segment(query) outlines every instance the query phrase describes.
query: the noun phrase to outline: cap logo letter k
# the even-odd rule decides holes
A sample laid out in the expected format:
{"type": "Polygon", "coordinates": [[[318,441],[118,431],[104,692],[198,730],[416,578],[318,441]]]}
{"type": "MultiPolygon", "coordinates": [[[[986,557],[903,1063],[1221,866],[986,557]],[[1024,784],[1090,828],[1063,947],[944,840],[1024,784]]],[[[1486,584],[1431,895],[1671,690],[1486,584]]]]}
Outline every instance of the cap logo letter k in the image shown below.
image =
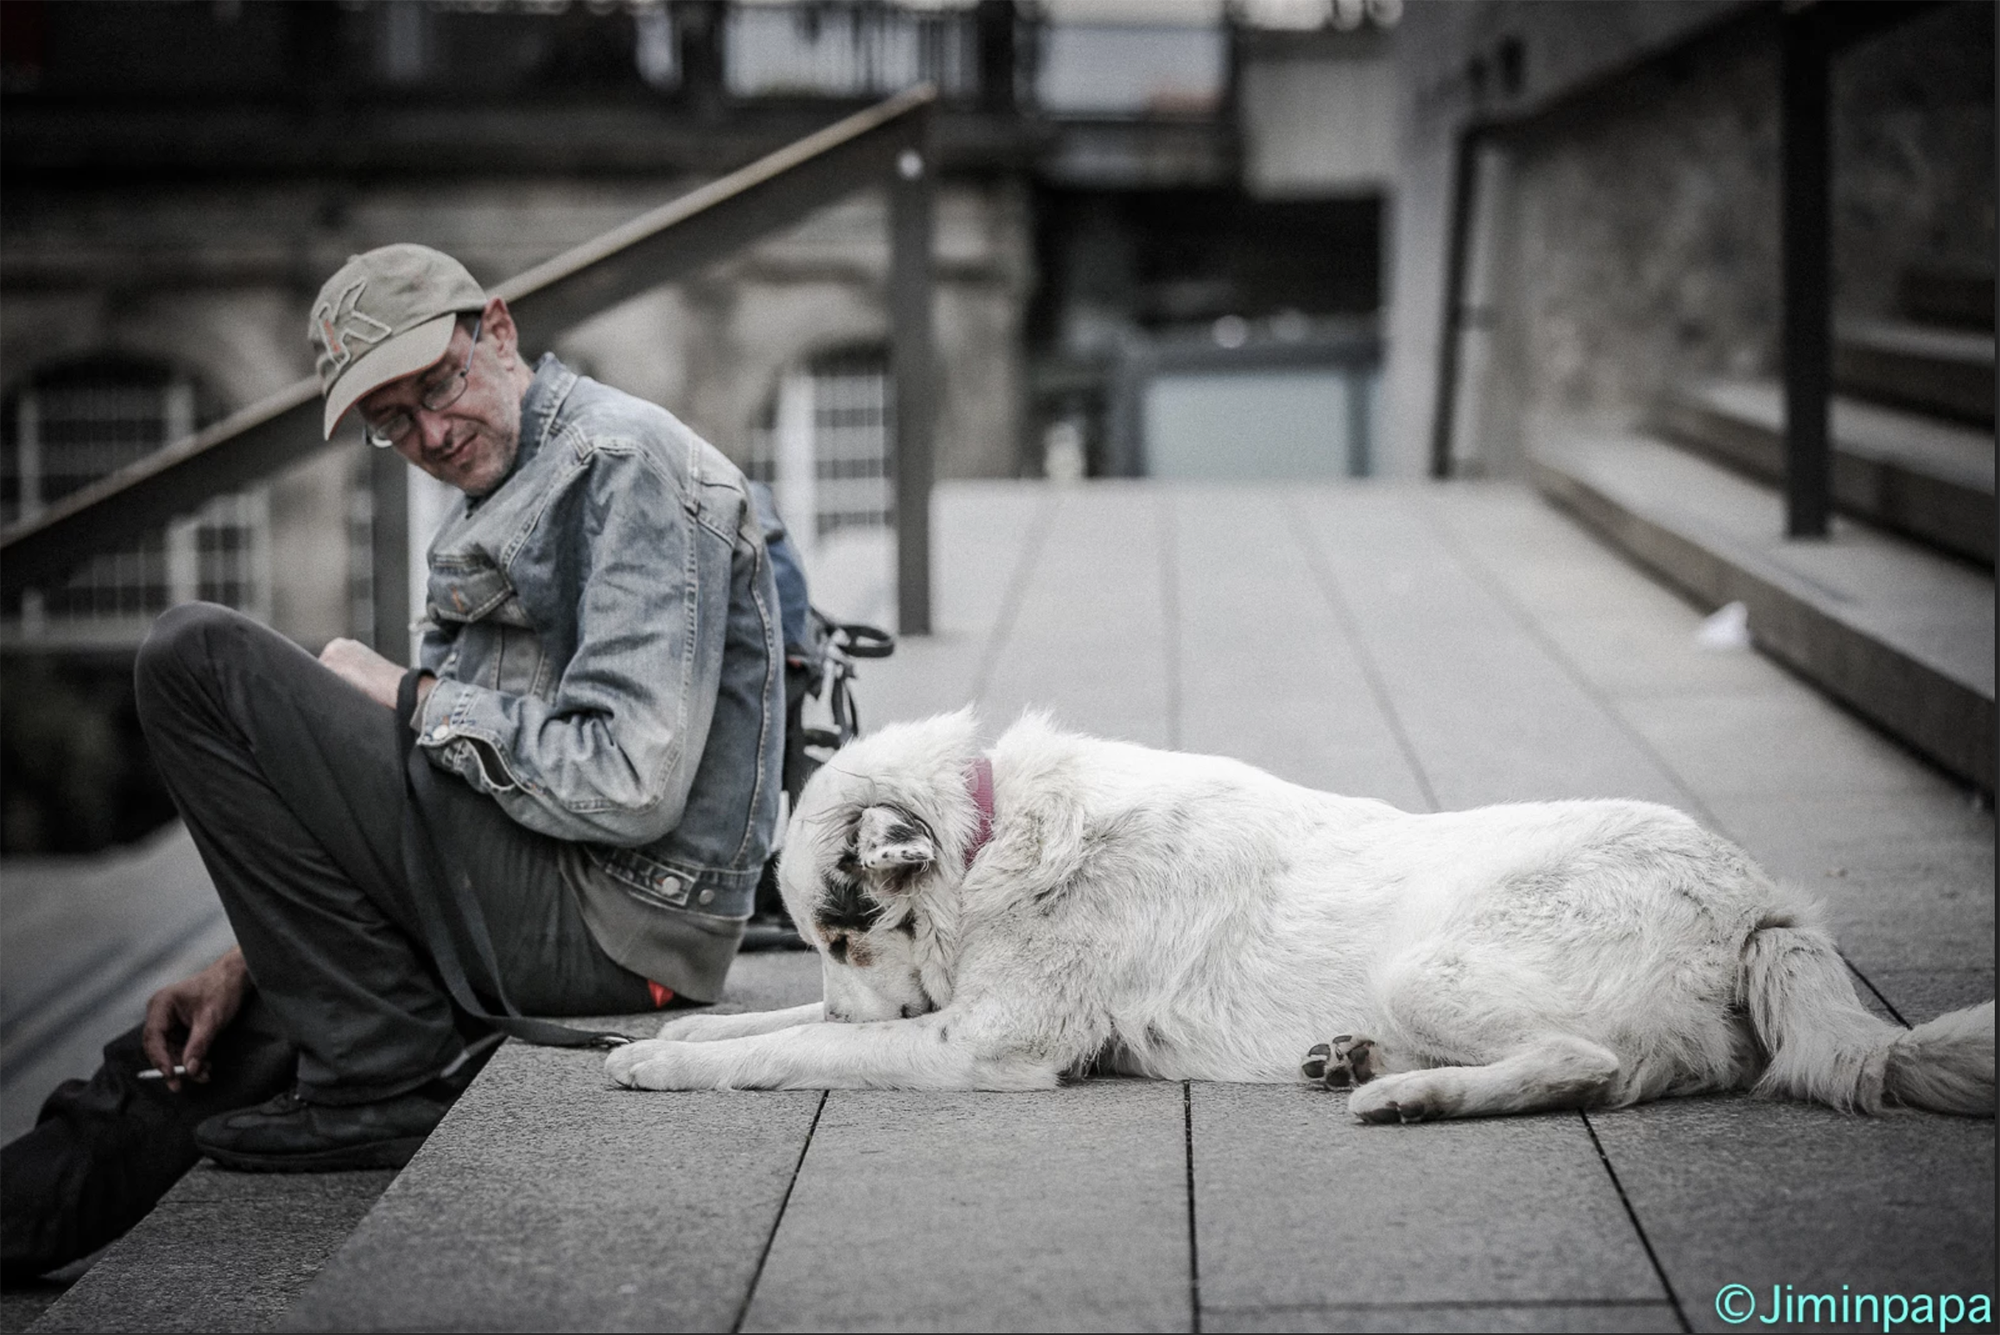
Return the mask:
{"type": "Polygon", "coordinates": [[[367,284],[367,279],[359,279],[345,290],[335,303],[322,303],[314,313],[324,345],[335,367],[344,368],[354,355],[347,345],[351,341],[372,345],[379,342],[392,331],[389,326],[355,308],[367,284]]]}

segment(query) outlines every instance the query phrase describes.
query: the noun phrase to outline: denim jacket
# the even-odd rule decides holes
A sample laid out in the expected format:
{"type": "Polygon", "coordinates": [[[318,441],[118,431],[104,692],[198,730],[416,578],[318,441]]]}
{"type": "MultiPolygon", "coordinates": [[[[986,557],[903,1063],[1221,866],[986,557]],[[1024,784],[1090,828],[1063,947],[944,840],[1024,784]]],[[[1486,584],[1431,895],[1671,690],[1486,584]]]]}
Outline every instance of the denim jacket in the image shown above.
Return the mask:
{"type": "Polygon", "coordinates": [[[487,793],[521,825],[576,845],[575,884],[600,944],[626,967],[697,997],[719,986],[771,847],[778,808],[785,711],[780,611],[765,534],[741,472],[666,410],[573,373],[551,355],[542,357],[522,404],[520,451],[512,474],[486,498],[458,498],[432,543],[420,665],[439,679],[413,724],[431,762],[487,793]]]}

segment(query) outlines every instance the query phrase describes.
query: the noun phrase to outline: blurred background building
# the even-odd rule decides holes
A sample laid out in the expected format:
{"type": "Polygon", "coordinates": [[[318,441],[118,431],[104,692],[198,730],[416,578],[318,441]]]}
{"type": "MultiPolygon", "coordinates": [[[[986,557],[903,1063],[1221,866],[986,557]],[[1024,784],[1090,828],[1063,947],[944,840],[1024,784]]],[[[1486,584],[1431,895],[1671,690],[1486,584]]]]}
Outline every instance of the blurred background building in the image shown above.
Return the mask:
{"type": "MultiPolygon", "coordinates": [[[[1763,0],[1233,0],[619,0],[105,0],[0,2],[0,522],[13,523],[114,469],[309,375],[304,313],[319,284],[350,253],[397,240],[447,249],[491,285],[864,105],[925,79],[940,89],[935,301],[938,477],[1312,478],[1519,475],[1535,423],[1560,412],[1639,420],[1716,374],[1754,383],[1779,365],[1779,29],[1790,8],[1763,0]]],[[[353,435],[310,462],[205,507],[0,610],[5,851],[78,850],[133,837],[171,816],[135,740],[128,685],[132,651],[159,610],[194,596],[241,606],[310,648],[375,626],[372,548],[383,502],[404,508],[419,550],[443,500],[419,478],[396,494],[353,435]]],[[[576,368],[666,405],[779,493],[823,596],[848,615],[889,620],[892,422],[883,196],[868,192],[563,333],[553,348],[576,368]]],[[[1990,330],[1994,239],[1993,7],[1961,3],[1851,4],[1858,32],[1833,66],[1836,297],[1844,317],[1880,323],[1918,309],[1990,330]]],[[[1991,430],[1991,339],[1984,397],[1963,410],[1991,430]]]]}

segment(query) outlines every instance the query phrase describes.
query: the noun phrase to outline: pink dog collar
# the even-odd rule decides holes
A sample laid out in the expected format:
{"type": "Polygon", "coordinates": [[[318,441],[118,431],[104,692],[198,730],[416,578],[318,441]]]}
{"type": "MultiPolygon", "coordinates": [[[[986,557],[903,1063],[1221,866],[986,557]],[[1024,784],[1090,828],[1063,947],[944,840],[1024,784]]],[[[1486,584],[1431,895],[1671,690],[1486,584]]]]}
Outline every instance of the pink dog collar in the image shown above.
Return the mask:
{"type": "Polygon", "coordinates": [[[964,863],[968,870],[977,852],[991,839],[994,811],[992,763],[983,753],[974,762],[967,774],[968,789],[978,813],[978,825],[964,855],[964,863]]]}

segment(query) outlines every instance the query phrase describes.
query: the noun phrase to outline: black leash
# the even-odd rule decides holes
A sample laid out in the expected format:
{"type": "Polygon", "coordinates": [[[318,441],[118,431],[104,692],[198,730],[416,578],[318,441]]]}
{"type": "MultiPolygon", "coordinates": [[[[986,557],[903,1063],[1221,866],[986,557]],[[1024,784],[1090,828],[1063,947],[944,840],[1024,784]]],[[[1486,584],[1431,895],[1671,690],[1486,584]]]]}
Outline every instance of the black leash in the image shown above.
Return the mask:
{"type": "MultiPolygon", "coordinates": [[[[474,1018],[512,1037],[543,1046],[610,1049],[631,1041],[627,1036],[609,1031],[593,1031],[521,1015],[507,996],[483,916],[464,870],[445,866],[424,816],[423,793],[432,785],[448,781],[432,767],[411,733],[405,759],[405,804],[403,813],[402,858],[412,909],[437,972],[454,1004],[474,1018]],[[460,945],[444,912],[445,902],[453,904],[475,956],[492,982],[503,1014],[491,1014],[478,1002],[461,962],[460,945]]],[[[399,685],[397,712],[406,729],[415,712],[417,688],[423,674],[412,669],[399,685]]]]}

